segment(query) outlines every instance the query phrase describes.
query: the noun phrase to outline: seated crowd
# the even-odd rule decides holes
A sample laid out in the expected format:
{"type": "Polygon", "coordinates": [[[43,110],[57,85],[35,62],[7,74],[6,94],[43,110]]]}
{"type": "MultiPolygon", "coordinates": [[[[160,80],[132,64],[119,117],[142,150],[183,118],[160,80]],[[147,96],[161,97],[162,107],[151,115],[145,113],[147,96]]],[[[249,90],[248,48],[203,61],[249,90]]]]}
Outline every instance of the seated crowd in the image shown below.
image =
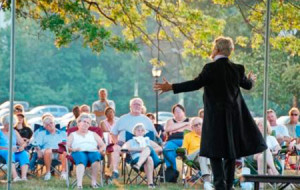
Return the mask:
{"type": "MultiPolygon", "coordinates": [[[[91,166],[92,173],[91,178],[91,187],[98,188],[97,178],[100,167],[100,161],[107,157],[107,166],[111,169],[111,179],[118,179],[121,159],[124,150],[130,151],[132,159],[131,164],[133,169],[138,172],[144,171],[149,188],[154,188],[153,172],[159,164],[164,163],[171,170],[177,170],[176,157],[178,148],[184,148],[186,152],[183,161],[189,160],[199,163],[201,175],[191,177],[194,181],[198,176],[204,181],[204,189],[213,189],[209,159],[199,156],[204,109],[200,109],[198,117],[190,118],[186,117],[185,108],[179,104],[175,104],[172,108],[173,118],[166,121],[165,126],[160,125],[155,122],[155,115],[142,113],[145,108],[143,100],[139,98],[132,98],[129,104],[130,112],[116,119],[115,114],[115,105],[113,101],[107,99],[107,89],[99,89],[99,100],[93,104],[93,112],[96,116],[96,121],[91,118],[89,105],[75,106],[73,110],[74,119],[69,122],[68,126],[56,126],[54,118],[51,114],[44,114],[42,118],[42,126],[36,126],[33,132],[26,122],[22,105],[14,105],[14,111],[13,124],[14,128],[13,133],[12,177],[14,182],[27,179],[27,173],[33,173],[36,169],[38,163],[42,163],[45,167],[44,180],[51,180],[51,169],[53,160],[58,160],[61,165],[61,179],[67,179],[66,167],[67,153],[58,151],[60,142],[66,142],[66,147],[72,158],[76,167],[77,188],[82,189],[82,182],[86,167],[91,166]],[[99,135],[89,127],[99,128],[104,134],[99,135]],[[18,175],[16,163],[19,163],[21,177],[18,175]],[[67,131],[62,128],[67,127],[67,131]]],[[[287,151],[292,152],[300,148],[299,136],[295,128],[300,132],[299,109],[293,107],[289,113],[290,121],[285,125],[278,125],[275,110],[267,110],[267,135],[266,140],[268,147],[266,151],[266,161],[269,175],[280,175],[274,164],[274,158],[285,146],[287,151]]],[[[9,115],[5,115],[2,119],[3,127],[0,131],[0,157],[7,163],[8,147],[8,140],[10,121],[9,115]]],[[[257,163],[257,174],[263,174],[263,154],[259,153],[245,158],[257,163]]],[[[256,119],[257,125],[260,131],[264,133],[263,119],[256,119]]]]}

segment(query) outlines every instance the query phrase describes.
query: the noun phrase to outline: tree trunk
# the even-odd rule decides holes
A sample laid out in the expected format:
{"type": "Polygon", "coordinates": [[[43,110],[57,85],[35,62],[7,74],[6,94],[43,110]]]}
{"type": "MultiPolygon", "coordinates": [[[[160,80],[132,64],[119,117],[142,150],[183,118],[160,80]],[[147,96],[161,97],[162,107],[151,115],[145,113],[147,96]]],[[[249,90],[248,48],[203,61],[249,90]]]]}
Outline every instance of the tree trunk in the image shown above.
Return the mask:
{"type": "Polygon", "coordinates": [[[298,107],[298,99],[296,95],[293,95],[293,107],[298,107]]]}

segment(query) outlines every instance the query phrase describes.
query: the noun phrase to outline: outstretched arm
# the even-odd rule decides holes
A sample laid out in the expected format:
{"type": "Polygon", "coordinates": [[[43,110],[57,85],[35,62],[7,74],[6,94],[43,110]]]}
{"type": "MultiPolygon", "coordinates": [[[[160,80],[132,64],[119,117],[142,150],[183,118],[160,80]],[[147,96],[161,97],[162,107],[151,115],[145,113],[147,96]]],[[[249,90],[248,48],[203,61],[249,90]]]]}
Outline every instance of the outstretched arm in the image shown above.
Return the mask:
{"type": "Polygon", "coordinates": [[[210,82],[210,75],[211,75],[208,64],[206,65],[205,65],[201,73],[195,79],[188,81],[180,83],[172,84],[168,82],[164,77],[163,79],[164,83],[158,83],[154,85],[154,90],[160,91],[160,94],[164,92],[166,92],[172,90],[175,92],[173,93],[187,92],[197,90],[204,86],[210,82]]]}
{"type": "Polygon", "coordinates": [[[156,83],[154,86],[154,90],[156,91],[160,91],[160,94],[165,93],[163,92],[167,92],[174,89],[172,89],[172,84],[167,81],[166,78],[163,78],[163,83],[156,83]]]}

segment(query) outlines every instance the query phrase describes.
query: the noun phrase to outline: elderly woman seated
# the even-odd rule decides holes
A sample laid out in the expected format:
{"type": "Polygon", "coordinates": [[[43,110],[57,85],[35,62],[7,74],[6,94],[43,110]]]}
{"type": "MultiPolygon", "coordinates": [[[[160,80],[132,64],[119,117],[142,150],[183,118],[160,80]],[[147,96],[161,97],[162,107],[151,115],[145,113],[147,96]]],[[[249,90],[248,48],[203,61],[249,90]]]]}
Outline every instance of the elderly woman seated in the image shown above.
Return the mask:
{"type": "Polygon", "coordinates": [[[91,182],[92,188],[98,188],[97,181],[97,175],[100,169],[100,161],[105,152],[106,147],[100,136],[94,132],[87,130],[91,125],[92,119],[90,115],[83,112],[77,119],[78,126],[78,130],[72,133],[68,137],[67,142],[67,146],[70,151],[75,163],[76,167],[76,171],[77,185],[78,189],[82,189],[82,182],[85,170],[85,168],[88,164],[91,164],[92,172],[92,180],[91,182]]]}
{"type": "Polygon", "coordinates": [[[126,149],[131,153],[133,168],[135,171],[139,171],[142,166],[147,176],[148,187],[151,188],[155,188],[154,184],[153,183],[153,172],[155,167],[160,163],[160,159],[158,158],[157,153],[162,151],[162,148],[148,137],[144,137],[146,130],[143,124],[139,123],[134,126],[133,131],[134,137],[123,145],[122,149],[126,149]]]}
{"type": "MultiPolygon", "coordinates": [[[[13,147],[12,162],[12,174],[13,180],[14,182],[22,180],[25,181],[27,180],[27,173],[29,161],[29,156],[27,152],[24,149],[26,145],[25,141],[23,139],[20,135],[16,130],[13,130],[12,143],[13,147]],[[19,164],[21,168],[21,179],[17,174],[15,162],[19,162],[19,164]]],[[[0,155],[6,162],[7,164],[8,154],[9,133],[10,118],[8,114],[2,117],[2,121],[3,127],[0,131],[0,155]]],[[[13,122],[16,123],[16,116],[13,117],[13,122]]]]}

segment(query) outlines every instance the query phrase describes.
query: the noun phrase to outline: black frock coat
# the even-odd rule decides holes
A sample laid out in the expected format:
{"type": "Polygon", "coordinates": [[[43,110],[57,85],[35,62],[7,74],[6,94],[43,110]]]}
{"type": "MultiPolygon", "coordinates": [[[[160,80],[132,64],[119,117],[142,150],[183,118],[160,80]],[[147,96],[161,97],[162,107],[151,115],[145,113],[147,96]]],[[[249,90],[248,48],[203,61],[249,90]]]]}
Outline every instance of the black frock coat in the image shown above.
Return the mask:
{"type": "Polygon", "coordinates": [[[205,112],[204,117],[201,142],[200,155],[209,158],[228,158],[233,159],[255,154],[264,151],[267,147],[264,139],[250,113],[247,107],[240,91],[240,87],[248,90],[252,88],[252,81],[245,76],[245,71],[244,66],[232,63],[228,58],[221,58],[216,61],[205,65],[201,73],[193,80],[175,84],[172,85],[174,93],[193,91],[204,87],[204,92],[203,99],[205,112]]]}

